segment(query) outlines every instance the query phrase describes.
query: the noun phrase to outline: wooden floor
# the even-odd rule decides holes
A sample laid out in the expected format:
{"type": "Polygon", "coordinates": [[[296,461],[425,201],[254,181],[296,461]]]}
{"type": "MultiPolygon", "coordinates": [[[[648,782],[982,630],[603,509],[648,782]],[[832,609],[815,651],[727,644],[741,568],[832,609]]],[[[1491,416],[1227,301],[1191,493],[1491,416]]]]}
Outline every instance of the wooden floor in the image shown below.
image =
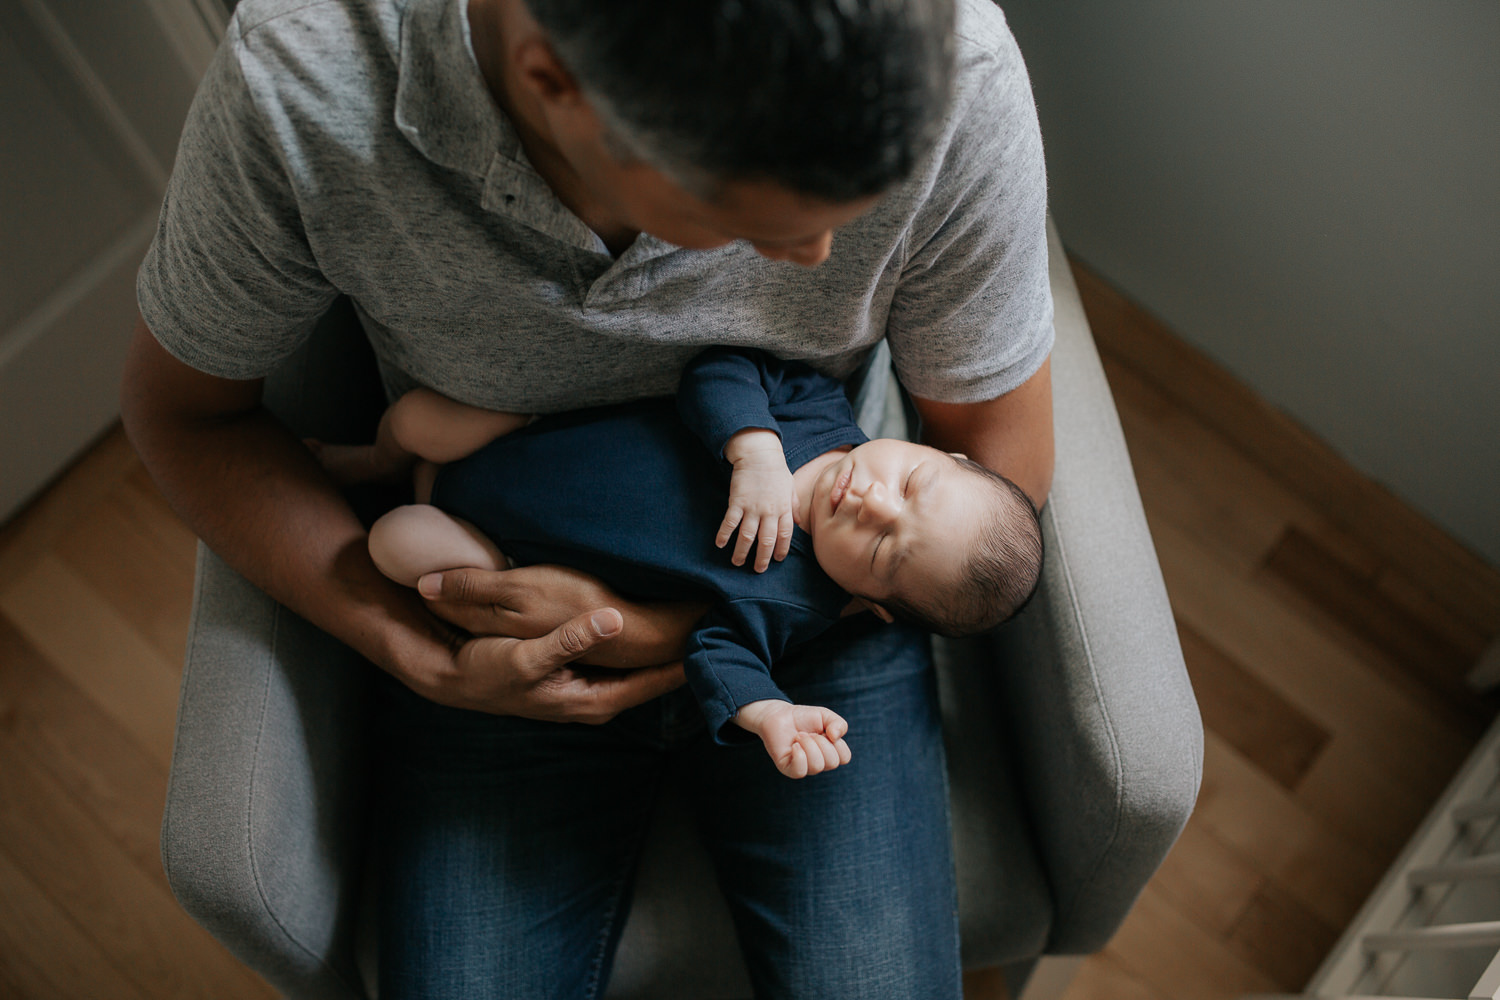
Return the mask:
{"type": "MultiPolygon", "coordinates": [[[[1448,778],[1495,708],[1466,692],[1461,678],[1500,630],[1500,576],[1389,497],[1084,271],[1078,276],[1120,409],[1207,729],[1205,779],[1199,806],[1182,839],[1108,949],[1085,962],[1068,1000],[1196,1000],[1300,988],[1448,778]]],[[[192,577],[193,537],[164,506],[121,433],[112,432],[52,489],[0,533],[0,997],[271,997],[271,992],[177,909],[161,872],[157,843],[192,577]]],[[[974,976],[970,996],[1001,996],[989,977],[974,976]]]]}

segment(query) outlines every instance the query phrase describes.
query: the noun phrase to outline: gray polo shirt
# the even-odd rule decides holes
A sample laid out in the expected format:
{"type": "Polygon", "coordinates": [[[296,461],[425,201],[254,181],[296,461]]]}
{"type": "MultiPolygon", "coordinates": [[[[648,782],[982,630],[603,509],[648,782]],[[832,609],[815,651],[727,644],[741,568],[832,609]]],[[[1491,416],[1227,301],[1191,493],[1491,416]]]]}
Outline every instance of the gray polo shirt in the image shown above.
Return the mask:
{"type": "Polygon", "coordinates": [[[990,399],[1018,386],[1039,368],[1053,344],[1045,236],[1045,180],[1038,126],[1024,65],[1000,12],[987,0],[960,0],[957,89],[939,142],[913,176],[835,236],[830,259],[815,270],[763,259],[744,241],[711,250],[686,250],[644,233],[616,259],[528,164],[515,131],[486,91],[470,46],[465,0],[243,0],[192,106],[152,246],[139,272],[138,299],[148,327],[171,354],[197,369],[228,379],[260,378],[296,348],[337,293],[350,296],[374,346],[392,396],[420,383],[472,405],[524,412],[547,412],[674,392],[682,365],[706,344],[752,345],[847,378],[885,336],[901,381],[917,396],[956,403],[990,399]]]}

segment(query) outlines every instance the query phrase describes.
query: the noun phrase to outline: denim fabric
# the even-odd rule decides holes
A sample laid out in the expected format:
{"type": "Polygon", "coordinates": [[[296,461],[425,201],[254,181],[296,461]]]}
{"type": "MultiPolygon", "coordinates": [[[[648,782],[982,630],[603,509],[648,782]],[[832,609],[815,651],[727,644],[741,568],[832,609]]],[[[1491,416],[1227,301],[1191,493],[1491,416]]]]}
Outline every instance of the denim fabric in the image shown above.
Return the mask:
{"type": "Polygon", "coordinates": [[[839,626],[777,669],[777,678],[793,699],[831,707],[848,718],[853,761],[834,772],[796,782],[779,775],[759,744],[727,748],[712,743],[693,698],[683,690],[624,714],[606,726],[557,725],[450,710],[423,701],[393,682],[382,683],[378,697],[376,790],[381,894],[380,996],[385,1000],[413,997],[601,997],[629,903],[631,882],[656,795],[670,784],[679,788],[714,861],[756,991],[762,997],[959,998],[958,932],[944,757],[927,638],[919,632],[862,617],[839,626]]]}

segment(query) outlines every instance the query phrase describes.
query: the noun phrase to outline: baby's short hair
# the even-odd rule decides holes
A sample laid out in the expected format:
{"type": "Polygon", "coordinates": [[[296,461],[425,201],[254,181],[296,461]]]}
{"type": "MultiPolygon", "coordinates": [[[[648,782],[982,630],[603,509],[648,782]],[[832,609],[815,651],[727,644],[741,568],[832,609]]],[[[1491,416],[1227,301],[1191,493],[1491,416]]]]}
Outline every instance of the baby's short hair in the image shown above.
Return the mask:
{"type": "Polygon", "coordinates": [[[1009,479],[969,459],[953,456],[960,467],[982,479],[992,500],[987,522],[979,526],[956,585],[946,591],[924,594],[921,598],[893,595],[880,602],[894,617],[951,638],[983,632],[1010,619],[1028,602],[1039,582],[1043,558],[1043,541],[1038,511],[1026,493],[1009,479]]]}

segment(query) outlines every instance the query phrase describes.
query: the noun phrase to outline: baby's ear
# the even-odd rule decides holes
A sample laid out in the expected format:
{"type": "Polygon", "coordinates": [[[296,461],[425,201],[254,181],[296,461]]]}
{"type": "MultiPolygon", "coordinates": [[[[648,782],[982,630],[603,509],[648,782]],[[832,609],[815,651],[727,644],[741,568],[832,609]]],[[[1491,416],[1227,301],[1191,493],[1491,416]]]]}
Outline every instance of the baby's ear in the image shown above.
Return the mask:
{"type": "Polygon", "coordinates": [[[891,613],[882,606],[874,602],[864,598],[858,598],[858,601],[868,610],[874,613],[883,621],[888,624],[893,623],[895,619],[891,613]]]}

